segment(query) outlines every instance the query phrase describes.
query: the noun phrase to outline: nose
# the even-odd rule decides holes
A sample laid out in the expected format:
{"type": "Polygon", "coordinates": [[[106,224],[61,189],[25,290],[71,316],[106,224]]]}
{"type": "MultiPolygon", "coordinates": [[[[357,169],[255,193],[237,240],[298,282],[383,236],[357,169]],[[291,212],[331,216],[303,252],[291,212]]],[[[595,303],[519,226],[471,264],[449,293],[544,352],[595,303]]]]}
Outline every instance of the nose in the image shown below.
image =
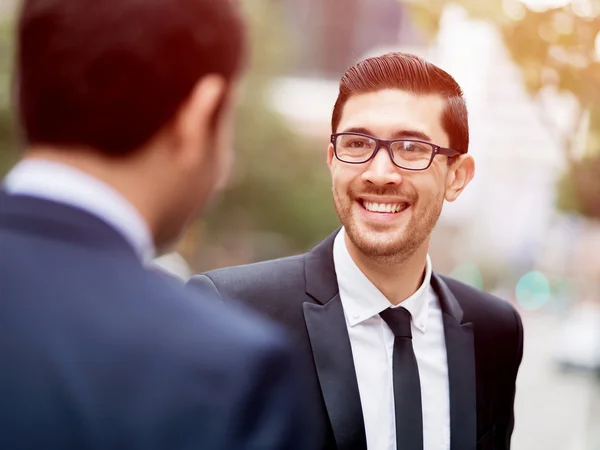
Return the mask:
{"type": "Polygon", "coordinates": [[[372,160],[368,162],[365,170],[362,175],[363,180],[379,186],[388,185],[392,184],[397,185],[402,182],[402,176],[399,168],[392,161],[387,148],[382,146],[372,160]]]}

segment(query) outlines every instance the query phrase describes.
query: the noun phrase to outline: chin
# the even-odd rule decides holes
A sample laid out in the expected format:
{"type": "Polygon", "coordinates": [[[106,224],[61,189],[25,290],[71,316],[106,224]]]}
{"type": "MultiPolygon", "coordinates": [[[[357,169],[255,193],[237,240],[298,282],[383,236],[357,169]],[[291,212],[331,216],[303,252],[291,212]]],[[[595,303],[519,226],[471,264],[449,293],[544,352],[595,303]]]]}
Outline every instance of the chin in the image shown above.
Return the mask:
{"type": "Polygon", "coordinates": [[[415,253],[425,240],[408,231],[405,226],[393,228],[384,227],[380,228],[371,224],[355,222],[348,224],[345,228],[349,238],[355,248],[368,258],[387,264],[400,263],[406,260],[415,253]]]}
{"type": "Polygon", "coordinates": [[[374,227],[361,225],[352,224],[349,226],[345,227],[348,236],[355,247],[363,253],[369,256],[390,256],[401,250],[403,240],[402,235],[395,230],[378,230],[374,227]]]}

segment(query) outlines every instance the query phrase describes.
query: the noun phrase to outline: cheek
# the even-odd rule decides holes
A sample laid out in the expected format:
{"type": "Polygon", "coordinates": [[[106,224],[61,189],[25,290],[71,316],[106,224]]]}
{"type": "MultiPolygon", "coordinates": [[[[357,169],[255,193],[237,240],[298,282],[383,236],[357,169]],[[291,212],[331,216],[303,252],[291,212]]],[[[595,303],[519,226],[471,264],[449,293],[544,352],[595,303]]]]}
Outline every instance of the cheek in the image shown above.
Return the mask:
{"type": "Polygon", "coordinates": [[[442,177],[429,176],[422,179],[417,179],[413,184],[415,190],[418,195],[420,206],[422,208],[428,208],[437,207],[437,204],[445,197],[445,183],[442,177]]]}
{"type": "Polygon", "coordinates": [[[347,167],[334,164],[331,169],[332,184],[335,190],[341,193],[346,193],[349,188],[357,189],[360,184],[360,171],[356,170],[351,166],[347,167]]]}
{"type": "Polygon", "coordinates": [[[334,167],[332,167],[331,173],[332,185],[335,191],[342,192],[346,190],[347,182],[346,178],[343,172],[334,167]]]}

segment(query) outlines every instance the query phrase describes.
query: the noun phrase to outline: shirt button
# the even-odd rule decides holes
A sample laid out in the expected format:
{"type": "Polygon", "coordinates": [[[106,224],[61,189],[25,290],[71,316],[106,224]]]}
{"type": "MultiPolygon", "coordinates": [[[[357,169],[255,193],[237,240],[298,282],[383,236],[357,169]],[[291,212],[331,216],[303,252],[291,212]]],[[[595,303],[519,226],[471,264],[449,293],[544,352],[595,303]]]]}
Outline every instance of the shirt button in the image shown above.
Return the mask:
{"type": "Polygon", "coordinates": [[[359,319],[360,315],[359,317],[359,314],[354,314],[353,317],[355,319],[359,319]]]}

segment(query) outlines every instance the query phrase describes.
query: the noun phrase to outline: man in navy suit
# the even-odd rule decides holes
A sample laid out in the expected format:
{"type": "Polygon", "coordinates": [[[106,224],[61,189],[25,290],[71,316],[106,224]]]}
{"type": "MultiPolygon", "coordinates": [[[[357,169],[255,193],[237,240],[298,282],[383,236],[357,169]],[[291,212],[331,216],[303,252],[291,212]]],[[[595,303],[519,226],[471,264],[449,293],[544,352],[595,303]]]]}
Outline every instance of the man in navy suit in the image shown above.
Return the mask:
{"type": "Polygon", "coordinates": [[[231,310],[218,302],[186,291],[180,283],[145,267],[156,249],[174,242],[188,223],[221,187],[232,158],[230,141],[232,108],[244,51],[243,24],[231,2],[220,0],[25,0],[18,24],[17,70],[19,119],[28,145],[23,158],[6,176],[0,196],[0,449],[225,449],[311,449],[310,411],[302,399],[301,374],[297,370],[286,340],[279,330],[244,311],[231,310]]]}

